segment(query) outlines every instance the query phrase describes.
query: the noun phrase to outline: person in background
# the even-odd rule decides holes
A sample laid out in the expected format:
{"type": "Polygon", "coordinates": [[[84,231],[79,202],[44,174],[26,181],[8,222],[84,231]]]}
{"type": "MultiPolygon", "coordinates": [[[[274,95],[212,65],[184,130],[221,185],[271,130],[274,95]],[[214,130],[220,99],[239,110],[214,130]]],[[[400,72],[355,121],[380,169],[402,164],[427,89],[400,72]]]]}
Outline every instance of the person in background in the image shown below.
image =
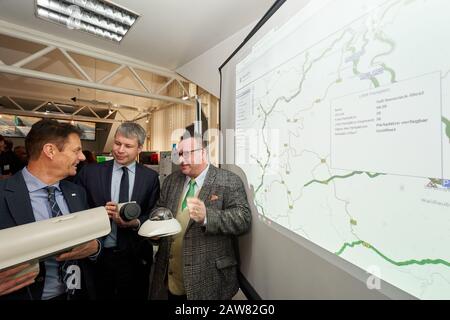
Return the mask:
{"type": "MultiPolygon", "coordinates": [[[[3,135],[0,135],[0,180],[6,179],[6,178],[10,177],[10,176],[9,172],[7,173],[5,173],[5,171],[3,163],[3,157],[6,147],[5,139],[3,135]]],[[[8,165],[7,170],[8,171],[9,171],[9,167],[8,165]]]]}
{"type": "Polygon", "coordinates": [[[0,154],[0,174],[5,178],[9,177],[19,171],[19,170],[24,167],[20,167],[20,161],[12,150],[13,146],[13,142],[10,140],[6,140],[2,136],[4,142],[4,146],[3,150],[0,154]]]}
{"type": "Polygon", "coordinates": [[[86,160],[82,162],[88,163],[86,164],[93,163],[97,163],[96,159],[94,155],[91,151],[87,150],[84,150],[82,151],[85,156],[86,160]]]}
{"type": "Polygon", "coordinates": [[[13,144],[14,145],[12,141],[10,140],[5,140],[5,152],[7,153],[12,152],[13,148],[13,144]]]}
{"type": "MultiPolygon", "coordinates": [[[[96,159],[94,155],[91,151],[87,150],[84,150],[82,151],[86,159],[85,160],[80,162],[77,166],[77,175],[78,175],[82,168],[88,164],[92,164],[92,163],[96,164],[97,163],[96,159]]],[[[76,178],[72,177],[70,178],[74,178],[72,180],[76,178]]]]}
{"type": "Polygon", "coordinates": [[[28,163],[28,155],[25,147],[23,146],[17,146],[15,147],[14,148],[14,153],[19,161],[18,164],[18,170],[22,170],[28,163]]]}

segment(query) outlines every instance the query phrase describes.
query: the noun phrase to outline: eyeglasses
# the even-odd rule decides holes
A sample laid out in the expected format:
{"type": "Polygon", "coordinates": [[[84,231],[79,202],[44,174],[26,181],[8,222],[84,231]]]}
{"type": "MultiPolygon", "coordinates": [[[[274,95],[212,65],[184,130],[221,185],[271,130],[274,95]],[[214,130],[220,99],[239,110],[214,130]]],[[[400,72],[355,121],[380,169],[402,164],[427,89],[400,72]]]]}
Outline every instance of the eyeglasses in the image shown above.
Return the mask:
{"type": "Polygon", "coordinates": [[[200,148],[196,149],[188,151],[181,151],[177,153],[179,157],[187,158],[188,157],[194,152],[201,150],[203,150],[203,148],[200,148]]]}

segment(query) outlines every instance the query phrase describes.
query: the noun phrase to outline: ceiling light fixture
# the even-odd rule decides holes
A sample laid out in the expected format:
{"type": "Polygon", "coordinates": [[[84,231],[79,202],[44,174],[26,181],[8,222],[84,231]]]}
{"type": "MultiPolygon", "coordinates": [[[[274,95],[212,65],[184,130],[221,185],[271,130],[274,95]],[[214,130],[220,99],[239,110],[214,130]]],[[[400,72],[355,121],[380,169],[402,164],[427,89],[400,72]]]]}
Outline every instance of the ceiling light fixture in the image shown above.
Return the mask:
{"type": "Polygon", "coordinates": [[[71,29],[78,29],[113,41],[120,42],[131,27],[136,21],[139,15],[129,10],[108,1],[102,0],[36,0],[36,15],[44,20],[64,25],[71,29]]]}

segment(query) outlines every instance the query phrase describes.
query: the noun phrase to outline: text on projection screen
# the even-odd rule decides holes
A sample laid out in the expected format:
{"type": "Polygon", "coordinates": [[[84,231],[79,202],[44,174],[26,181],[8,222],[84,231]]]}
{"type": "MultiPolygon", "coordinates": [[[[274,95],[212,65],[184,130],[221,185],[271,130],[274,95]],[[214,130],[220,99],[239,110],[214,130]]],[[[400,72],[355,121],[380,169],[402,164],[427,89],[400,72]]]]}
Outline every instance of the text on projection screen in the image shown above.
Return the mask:
{"type": "Polygon", "coordinates": [[[450,298],[450,43],[449,0],[385,1],[337,1],[315,1],[280,28],[272,30],[254,45],[250,53],[236,66],[236,163],[246,173],[261,219],[275,222],[420,299],[450,298]]]}

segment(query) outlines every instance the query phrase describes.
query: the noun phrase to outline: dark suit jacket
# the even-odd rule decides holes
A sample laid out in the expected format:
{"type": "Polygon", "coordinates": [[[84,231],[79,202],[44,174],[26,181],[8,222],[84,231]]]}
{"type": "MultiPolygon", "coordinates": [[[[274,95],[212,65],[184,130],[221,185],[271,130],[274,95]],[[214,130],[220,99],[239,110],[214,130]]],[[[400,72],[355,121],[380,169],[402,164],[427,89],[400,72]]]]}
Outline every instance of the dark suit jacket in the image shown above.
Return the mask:
{"type": "MultiPolygon", "coordinates": [[[[231,299],[236,293],[239,287],[237,272],[239,258],[235,249],[236,236],[243,234],[249,230],[251,223],[251,214],[243,183],[237,175],[229,171],[210,165],[200,192],[198,196],[205,204],[207,217],[206,227],[202,226],[191,219],[188,224],[183,239],[183,273],[186,292],[188,300],[205,300],[209,299],[222,300],[231,299]]],[[[170,250],[172,242],[170,237],[163,237],[160,242],[160,246],[156,257],[151,292],[151,299],[166,299],[168,293],[166,279],[170,250]]],[[[169,208],[176,215],[183,191],[186,177],[181,171],[176,171],[165,179],[157,206],[169,208]]]]}
{"type": "Polygon", "coordinates": [[[7,174],[14,174],[20,170],[22,166],[20,161],[13,151],[8,151],[0,154],[0,174],[6,175],[7,174]],[[8,170],[4,170],[6,166],[10,166],[8,170]]]}
{"type": "MultiPolygon", "coordinates": [[[[8,228],[34,222],[35,220],[27,187],[21,171],[6,180],[0,180],[0,229],[8,228]]],[[[86,194],[82,188],[68,181],[61,180],[60,185],[63,195],[66,201],[70,212],[76,212],[88,209],[86,194]]],[[[40,262],[40,272],[33,284],[20,290],[0,298],[7,299],[34,300],[40,300],[44,286],[45,274],[45,266],[43,262],[40,262]]],[[[83,259],[78,261],[81,270],[82,280],[82,289],[78,291],[75,298],[88,298],[95,299],[94,289],[92,285],[92,262],[88,259],[83,259]]]]}
{"type": "MultiPolygon", "coordinates": [[[[112,174],[114,159],[100,164],[89,164],[83,167],[79,174],[75,177],[75,182],[85,188],[87,192],[89,206],[92,208],[104,205],[111,200],[111,186],[112,174]]],[[[158,200],[160,188],[159,183],[158,174],[154,171],[138,163],[137,164],[133,192],[130,201],[136,201],[141,207],[141,214],[139,218],[142,225],[148,219],[150,212],[153,208],[158,200]]],[[[131,250],[135,254],[144,259],[151,264],[152,261],[152,248],[150,243],[144,238],[139,237],[136,231],[129,228],[117,228],[117,239],[119,249],[131,250]]]]}

